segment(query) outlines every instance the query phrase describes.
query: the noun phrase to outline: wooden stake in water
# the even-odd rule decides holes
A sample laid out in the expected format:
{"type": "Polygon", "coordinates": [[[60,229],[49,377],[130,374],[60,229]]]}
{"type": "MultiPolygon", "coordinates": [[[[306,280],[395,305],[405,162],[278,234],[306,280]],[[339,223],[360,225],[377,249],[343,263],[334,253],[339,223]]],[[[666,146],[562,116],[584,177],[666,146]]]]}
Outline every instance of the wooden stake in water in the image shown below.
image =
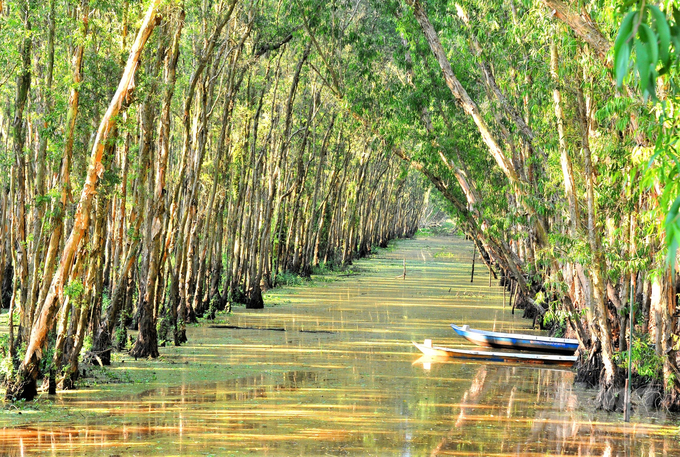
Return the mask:
{"type": "Polygon", "coordinates": [[[512,308],[511,312],[514,316],[516,301],[515,293],[516,289],[515,282],[511,280],[510,293],[509,304],[512,308]],[[513,298],[515,298],[515,304],[513,304],[513,298]]]}
{"type": "Polygon", "coordinates": [[[475,262],[476,252],[476,248],[473,244],[473,257],[472,264],[471,279],[471,283],[473,282],[474,276],[475,262]]]}
{"type": "Polygon", "coordinates": [[[624,422],[630,422],[631,406],[631,396],[632,362],[633,331],[633,319],[634,315],[633,310],[633,298],[634,280],[634,276],[632,273],[631,276],[629,310],[629,342],[628,378],[626,381],[626,386],[624,410],[624,422]]]}

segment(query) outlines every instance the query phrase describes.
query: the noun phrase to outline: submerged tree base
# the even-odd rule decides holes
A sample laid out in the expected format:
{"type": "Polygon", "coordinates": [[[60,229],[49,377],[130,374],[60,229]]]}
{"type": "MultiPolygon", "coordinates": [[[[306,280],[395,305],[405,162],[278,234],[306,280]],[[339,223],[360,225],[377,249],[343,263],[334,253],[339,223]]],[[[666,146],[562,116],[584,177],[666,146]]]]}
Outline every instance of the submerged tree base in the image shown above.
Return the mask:
{"type": "Polygon", "coordinates": [[[100,328],[95,336],[91,350],[83,357],[83,362],[94,364],[95,360],[99,364],[107,366],[111,364],[111,352],[113,348],[110,333],[104,328],[100,328]]]}
{"type": "Polygon", "coordinates": [[[6,381],[6,388],[5,399],[12,401],[26,400],[29,401],[34,399],[37,394],[37,387],[36,380],[20,371],[13,379],[6,381]]]}
{"type": "Polygon", "coordinates": [[[261,290],[259,286],[255,286],[247,295],[245,301],[246,309],[264,309],[264,302],[261,290]]]}
{"type": "Polygon", "coordinates": [[[670,412],[674,412],[675,413],[680,412],[680,393],[677,388],[673,388],[670,392],[666,392],[661,401],[660,406],[666,410],[670,412]]]}
{"type": "Polygon", "coordinates": [[[625,407],[625,387],[611,385],[607,387],[601,386],[595,400],[596,408],[599,409],[610,412],[623,412],[625,407]]]}

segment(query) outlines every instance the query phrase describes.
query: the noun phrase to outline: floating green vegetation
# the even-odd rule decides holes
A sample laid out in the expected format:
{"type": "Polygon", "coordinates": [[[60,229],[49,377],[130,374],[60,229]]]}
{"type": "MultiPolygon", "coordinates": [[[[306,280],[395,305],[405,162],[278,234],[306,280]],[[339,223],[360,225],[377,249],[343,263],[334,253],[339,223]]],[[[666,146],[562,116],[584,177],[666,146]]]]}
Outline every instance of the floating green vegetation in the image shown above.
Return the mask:
{"type": "Polygon", "coordinates": [[[93,387],[105,384],[115,384],[141,382],[143,381],[140,379],[134,380],[129,371],[112,370],[110,367],[94,365],[88,367],[85,369],[86,377],[82,378],[78,384],[78,387],[93,387]]]}
{"type": "Polygon", "coordinates": [[[392,240],[386,247],[374,246],[371,248],[370,255],[373,256],[378,256],[382,254],[390,252],[394,252],[397,250],[398,246],[400,240],[392,240]]]}
{"type": "Polygon", "coordinates": [[[299,286],[305,283],[306,279],[299,275],[293,273],[287,272],[280,272],[276,277],[276,286],[280,286],[284,287],[291,286],[299,286]]]}
{"type": "MultiPolygon", "coordinates": [[[[265,292],[269,298],[279,293],[289,295],[294,295],[297,293],[295,289],[302,286],[307,287],[315,287],[361,274],[376,271],[365,266],[360,267],[353,265],[339,266],[328,263],[321,263],[320,265],[313,267],[311,276],[306,277],[288,272],[282,272],[277,275],[275,279],[275,288],[265,292]]],[[[267,304],[269,307],[270,303],[268,300],[267,304]]]]}

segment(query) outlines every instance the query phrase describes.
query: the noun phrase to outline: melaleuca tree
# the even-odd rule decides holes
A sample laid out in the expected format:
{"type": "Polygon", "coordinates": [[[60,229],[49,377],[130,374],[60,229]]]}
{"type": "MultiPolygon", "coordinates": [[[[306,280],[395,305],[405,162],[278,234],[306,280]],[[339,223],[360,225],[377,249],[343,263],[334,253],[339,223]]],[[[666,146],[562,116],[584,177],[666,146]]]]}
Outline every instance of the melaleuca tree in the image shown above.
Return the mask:
{"type": "Polygon", "coordinates": [[[368,33],[362,7],[339,1],[324,11],[302,1],[287,9],[275,2],[179,2],[30,2],[2,3],[0,34],[11,43],[0,57],[8,70],[0,84],[4,104],[1,116],[3,190],[0,211],[3,304],[11,309],[6,378],[7,398],[32,398],[41,377],[47,388],[75,386],[81,354],[92,363],[109,364],[113,349],[130,350],[135,357],[156,357],[159,345],[184,343],[188,324],[239,303],[256,308],[264,306],[263,290],[296,275],[308,276],[323,263],[342,266],[395,237],[414,235],[425,199],[419,178],[406,172],[355,110],[348,110],[345,88],[364,85],[377,93],[387,73],[375,71],[381,43],[366,44],[360,61],[352,51],[350,41],[368,33]],[[138,329],[136,344],[129,346],[127,329],[138,329]]]}

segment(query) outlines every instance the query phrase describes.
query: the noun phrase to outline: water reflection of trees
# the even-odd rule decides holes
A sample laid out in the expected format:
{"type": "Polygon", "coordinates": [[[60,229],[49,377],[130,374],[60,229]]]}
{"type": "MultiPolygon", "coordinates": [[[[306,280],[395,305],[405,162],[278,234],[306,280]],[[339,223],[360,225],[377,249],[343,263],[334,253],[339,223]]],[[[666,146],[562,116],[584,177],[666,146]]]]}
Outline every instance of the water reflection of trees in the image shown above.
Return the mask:
{"type": "MultiPolygon", "coordinates": [[[[272,383],[271,376],[264,373],[226,381],[201,384],[183,384],[178,386],[150,389],[137,395],[130,395],[121,401],[100,402],[100,407],[106,407],[106,418],[85,416],[77,412],[81,407],[85,409],[92,406],[88,401],[79,406],[77,399],[70,406],[81,419],[79,427],[71,427],[57,421],[33,427],[29,426],[9,429],[0,428],[0,456],[23,456],[38,452],[62,452],[74,449],[74,443],[79,450],[110,449],[114,455],[114,450],[126,446],[130,449],[128,441],[146,440],[172,432],[181,437],[183,433],[201,432],[230,433],[253,429],[256,425],[235,419],[231,421],[220,421],[219,424],[188,420],[181,412],[187,408],[201,408],[221,402],[240,404],[264,399],[273,394],[298,390],[301,386],[319,383],[320,373],[311,371],[288,371],[280,374],[280,380],[272,383]]],[[[76,452],[72,455],[85,455],[76,452]]]]}
{"type": "Polygon", "coordinates": [[[588,405],[578,405],[578,398],[574,390],[573,376],[570,372],[558,370],[532,369],[510,366],[480,365],[471,380],[469,388],[465,390],[458,403],[452,404],[450,417],[451,428],[432,448],[430,455],[474,454],[519,456],[536,455],[593,455],[611,457],[634,455],[656,455],[656,452],[673,446],[663,434],[655,434],[653,425],[646,424],[628,425],[619,422],[619,417],[593,419],[594,412],[584,412],[588,405]]]}
{"type": "Polygon", "coordinates": [[[78,455],[131,455],[155,444],[159,453],[193,455],[207,454],[306,455],[501,455],[574,455],[621,456],[630,449],[631,455],[674,455],[679,442],[657,426],[636,425],[634,430],[621,428],[617,416],[598,416],[599,425],[591,425],[576,397],[588,398],[572,386],[570,372],[535,369],[505,365],[452,362],[435,366],[428,372],[410,366],[413,354],[406,341],[430,337],[447,346],[457,338],[444,324],[454,313],[482,328],[491,327],[493,314],[484,312],[489,300],[479,297],[488,287],[484,281],[469,290],[469,267],[415,267],[423,245],[432,241],[414,242],[412,251],[397,251],[399,269],[335,284],[333,288],[320,287],[301,290],[294,294],[295,306],[273,308],[267,313],[235,313],[228,322],[239,326],[285,328],[289,331],[238,331],[242,342],[219,340],[227,329],[200,329],[211,342],[178,355],[175,361],[191,360],[181,374],[196,384],[149,390],[140,395],[123,396],[128,387],[112,389],[109,402],[96,390],[68,395],[68,409],[74,414],[55,423],[5,431],[0,440],[0,455],[30,455],[36,453],[78,455]],[[215,364],[215,371],[243,366],[263,373],[227,382],[199,381],[201,367],[215,364]],[[450,305],[442,305],[452,271],[468,295],[450,305]],[[401,258],[406,256],[410,277],[406,283],[393,279],[401,268],[401,258]],[[297,330],[320,329],[338,332],[334,334],[315,334],[297,330]],[[407,282],[418,276],[418,288],[407,282]],[[92,417],[93,411],[101,411],[101,417],[92,417]],[[87,421],[77,411],[84,411],[87,421]]]}

